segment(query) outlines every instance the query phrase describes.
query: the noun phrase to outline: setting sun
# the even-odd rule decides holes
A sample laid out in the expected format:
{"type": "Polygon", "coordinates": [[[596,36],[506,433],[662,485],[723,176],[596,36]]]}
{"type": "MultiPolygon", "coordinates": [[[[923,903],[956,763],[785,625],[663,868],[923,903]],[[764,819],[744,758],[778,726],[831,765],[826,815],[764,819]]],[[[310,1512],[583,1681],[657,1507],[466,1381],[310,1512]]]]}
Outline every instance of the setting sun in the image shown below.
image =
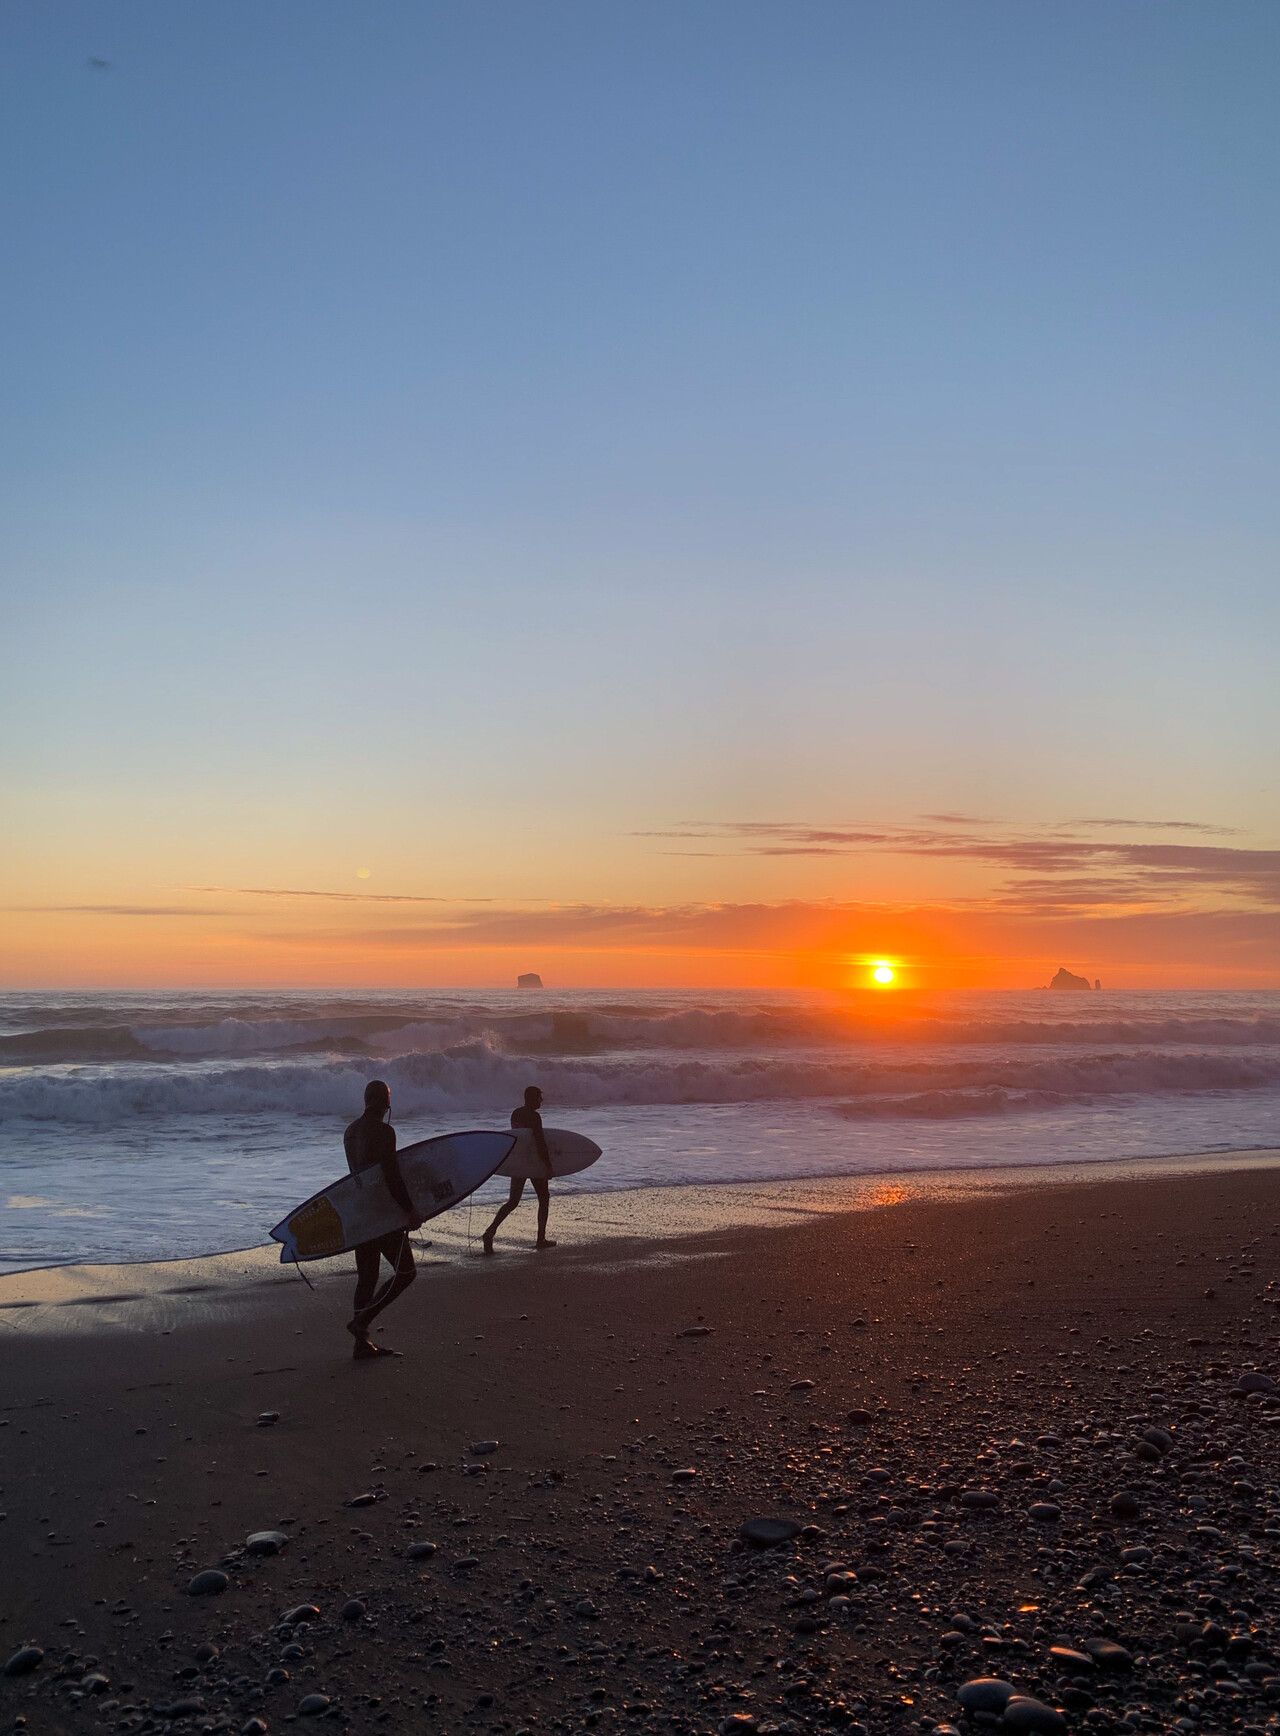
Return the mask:
{"type": "Polygon", "coordinates": [[[892,966],[886,962],[882,961],[873,966],[872,979],[878,986],[887,987],[894,983],[896,974],[892,966]]]}

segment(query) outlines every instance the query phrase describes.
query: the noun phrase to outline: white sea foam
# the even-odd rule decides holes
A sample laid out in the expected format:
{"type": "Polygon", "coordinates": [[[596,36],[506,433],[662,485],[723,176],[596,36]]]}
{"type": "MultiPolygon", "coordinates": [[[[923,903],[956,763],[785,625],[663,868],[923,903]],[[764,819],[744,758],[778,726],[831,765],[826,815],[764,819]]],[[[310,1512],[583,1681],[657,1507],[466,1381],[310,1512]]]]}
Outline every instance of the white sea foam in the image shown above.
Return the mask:
{"type": "Polygon", "coordinates": [[[181,1253],[246,1242],[341,1165],[340,1132],[373,1075],[389,1080],[402,1138],[503,1121],[529,1081],[543,1084],[551,1119],[584,1127],[606,1147],[606,1159],[573,1185],[591,1187],[1036,1162],[1280,1143],[1280,995],[1041,994],[861,997],[705,994],[173,994],[0,996],[0,1202],[0,1261],[181,1253]]]}

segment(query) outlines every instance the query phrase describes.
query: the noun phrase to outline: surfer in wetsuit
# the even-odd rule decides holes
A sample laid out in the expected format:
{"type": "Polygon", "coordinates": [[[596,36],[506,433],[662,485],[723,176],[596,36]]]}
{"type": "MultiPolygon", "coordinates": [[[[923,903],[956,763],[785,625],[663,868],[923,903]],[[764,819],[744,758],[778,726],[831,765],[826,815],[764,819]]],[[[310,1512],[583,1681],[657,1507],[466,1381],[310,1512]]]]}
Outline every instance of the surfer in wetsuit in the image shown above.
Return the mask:
{"type": "MultiPolygon", "coordinates": [[[[537,1249],[554,1248],[555,1242],[547,1238],[546,1231],[550,1200],[549,1180],[552,1173],[551,1161],[545,1138],[540,1110],[544,1095],[537,1086],[531,1085],[525,1088],[523,1104],[511,1112],[510,1125],[515,1130],[527,1129],[532,1132],[537,1153],[545,1168],[545,1175],[530,1177],[538,1200],[537,1249]]],[[[484,1253],[492,1256],[494,1236],[500,1225],[521,1202],[526,1178],[512,1177],[509,1196],[482,1237],[484,1253]]]]}
{"type": "Polygon", "coordinates": [[[408,1235],[422,1223],[407,1192],[397,1159],[395,1131],[386,1121],[392,1099],[387,1083],[375,1079],[365,1087],[363,1114],[345,1129],[344,1146],[350,1171],[354,1174],[380,1165],[391,1196],[409,1219],[409,1229],[399,1230],[354,1247],[357,1275],[353,1315],[347,1328],[355,1340],[353,1357],[360,1360],[399,1354],[388,1347],[374,1344],[368,1333],[372,1320],[416,1279],[416,1267],[408,1235]],[[380,1261],[385,1257],[392,1269],[392,1277],[379,1289],[380,1261]]]}

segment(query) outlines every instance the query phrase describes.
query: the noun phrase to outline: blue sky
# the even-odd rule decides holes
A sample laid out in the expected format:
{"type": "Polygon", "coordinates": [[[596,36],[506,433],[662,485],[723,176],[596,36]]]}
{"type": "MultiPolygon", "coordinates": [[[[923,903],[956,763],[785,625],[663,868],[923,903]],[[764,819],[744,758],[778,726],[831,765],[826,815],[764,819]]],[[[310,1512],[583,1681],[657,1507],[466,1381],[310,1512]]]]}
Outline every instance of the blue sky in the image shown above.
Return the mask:
{"type": "Polygon", "coordinates": [[[10,900],[29,903],[35,886],[98,902],[188,883],[348,884],[352,815],[369,806],[389,830],[374,875],[399,889],[569,900],[946,896],[973,890],[955,865],[808,860],[665,857],[631,834],[684,822],[905,823],[944,807],[1029,826],[1100,812],[1200,819],[1274,845],[1277,585],[1277,8],[1270,4],[657,3],[50,5],[9,2],[0,24],[3,275],[0,573],[22,656],[9,692],[10,900]]]}

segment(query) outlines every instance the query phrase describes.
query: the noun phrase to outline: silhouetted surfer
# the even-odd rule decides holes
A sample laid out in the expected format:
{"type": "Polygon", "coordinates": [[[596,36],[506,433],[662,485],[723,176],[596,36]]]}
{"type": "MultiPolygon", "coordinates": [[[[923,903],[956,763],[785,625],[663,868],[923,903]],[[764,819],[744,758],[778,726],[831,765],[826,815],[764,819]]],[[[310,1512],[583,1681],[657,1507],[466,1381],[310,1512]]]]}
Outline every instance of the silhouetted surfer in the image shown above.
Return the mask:
{"type": "Polygon", "coordinates": [[[365,1087],[363,1114],[346,1128],[343,1141],[349,1167],[353,1175],[380,1164],[391,1196],[410,1220],[409,1229],[395,1231],[355,1247],[357,1278],[353,1316],[347,1328],[355,1340],[354,1358],[363,1359],[400,1354],[385,1346],[374,1345],[368,1333],[373,1319],[415,1280],[416,1268],[408,1233],[422,1222],[406,1190],[397,1159],[395,1131],[386,1121],[392,1099],[387,1083],[375,1079],[365,1087]],[[382,1288],[378,1288],[381,1259],[386,1258],[393,1273],[382,1288]]]}
{"type": "MultiPolygon", "coordinates": [[[[537,1249],[555,1247],[555,1241],[547,1239],[546,1230],[550,1199],[549,1180],[552,1173],[550,1156],[546,1143],[540,1111],[544,1095],[537,1086],[531,1085],[525,1088],[523,1104],[511,1113],[510,1124],[513,1129],[532,1131],[536,1150],[545,1167],[546,1175],[530,1177],[538,1199],[537,1249]]],[[[492,1255],[494,1236],[500,1225],[521,1201],[525,1185],[525,1178],[512,1177],[508,1199],[499,1210],[482,1239],[485,1255],[492,1255]]]]}

